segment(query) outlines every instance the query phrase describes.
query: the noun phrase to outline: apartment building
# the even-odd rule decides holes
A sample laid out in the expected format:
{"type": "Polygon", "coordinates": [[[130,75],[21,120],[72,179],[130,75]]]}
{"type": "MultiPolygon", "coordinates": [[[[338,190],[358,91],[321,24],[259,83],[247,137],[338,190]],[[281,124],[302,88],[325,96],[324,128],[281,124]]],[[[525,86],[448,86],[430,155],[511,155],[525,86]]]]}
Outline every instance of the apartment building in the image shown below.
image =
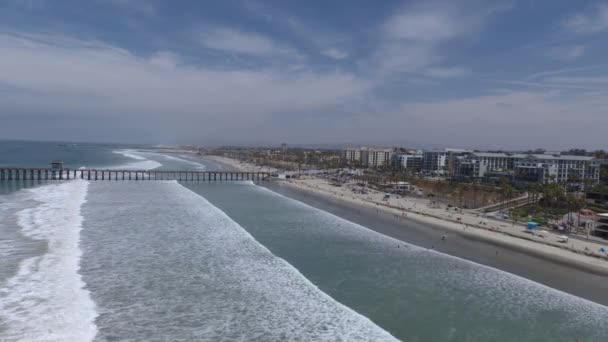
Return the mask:
{"type": "Polygon", "coordinates": [[[554,182],[565,183],[574,181],[579,182],[583,182],[588,181],[592,184],[598,184],[600,177],[600,161],[593,157],[587,156],[558,155],[538,154],[534,154],[518,160],[515,165],[515,173],[517,177],[523,174],[530,175],[531,169],[537,168],[538,182],[554,182]]]}
{"type": "Polygon", "coordinates": [[[357,147],[359,148],[346,148],[343,152],[343,157],[345,162],[350,165],[374,168],[390,166],[393,150],[394,149],[386,148],[357,147]]]}
{"type": "Polygon", "coordinates": [[[556,182],[565,183],[571,181],[577,181],[582,182],[589,181],[593,184],[599,183],[600,171],[600,162],[593,157],[552,154],[530,154],[475,152],[456,158],[455,178],[482,178],[490,173],[503,172],[511,172],[517,180],[529,182],[556,182]]]}
{"type": "Polygon", "coordinates": [[[393,156],[393,164],[395,169],[403,171],[407,170],[411,170],[415,172],[419,172],[422,168],[423,162],[423,154],[420,150],[420,152],[410,153],[395,153],[393,156]]]}
{"type": "Polygon", "coordinates": [[[526,157],[526,154],[504,153],[482,152],[475,152],[460,156],[456,159],[454,172],[454,176],[462,178],[484,178],[488,173],[514,171],[516,161],[526,157]]]}
{"type": "Polygon", "coordinates": [[[422,171],[428,174],[435,175],[444,175],[446,172],[448,152],[444,150],[431,150],[423,152],[422,171]]]}

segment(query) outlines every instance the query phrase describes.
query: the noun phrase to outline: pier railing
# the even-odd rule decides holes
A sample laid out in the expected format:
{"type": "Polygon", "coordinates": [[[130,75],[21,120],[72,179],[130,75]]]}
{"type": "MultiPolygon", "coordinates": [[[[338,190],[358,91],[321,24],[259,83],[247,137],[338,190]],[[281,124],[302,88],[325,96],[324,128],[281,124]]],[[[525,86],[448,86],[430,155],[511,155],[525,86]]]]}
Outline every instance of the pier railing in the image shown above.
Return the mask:
{"type": "Polygon", "coordinates": [[[11,180],[57,180],[82,179],[94,181],[125,181],[129,180],[134,181],[169,180],[200,182],[227,181],[266,181],[271,179],[271,174],[263,172],[199,171],[188,171],[124,170],[102,169],[60,169],[62,170],[43,168],[0,168],[0,181],[11,180]]]}

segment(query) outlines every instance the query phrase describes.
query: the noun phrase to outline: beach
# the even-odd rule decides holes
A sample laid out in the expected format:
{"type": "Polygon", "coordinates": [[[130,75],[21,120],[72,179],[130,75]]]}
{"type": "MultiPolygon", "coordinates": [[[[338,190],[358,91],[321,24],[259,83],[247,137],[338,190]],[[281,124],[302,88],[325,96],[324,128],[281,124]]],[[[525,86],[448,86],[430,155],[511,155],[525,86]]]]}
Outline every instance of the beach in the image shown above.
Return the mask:
{"type": "MultiPolygon", "coordinates": [[[[447,214],[445,210],[428,208],[428,200],[409,198],[402,199],[410,206],[396,207],[396,200],[382,201],[382,193],[360,195],[354,194],[345,188],[332,186],[323,179],[307,179],[271,182],[262,185],[275,191],[309,204],[398,239],[424,247],[430,248],[513,273],[588,299],[608,305],[608,286],[606,279],[608,272],[608,262],[605,257],[598,254],[591,256],[585,255],[585,248],[598,250],[601,245],[591,242],[570,239],[567,245],[557,243],[556,234],[545,232],[546,238],[537,237],[525,232],[523,227],[485,218],[487,225],[482,228],[476,227],[480,219],[467,211],[460,216],[455,213],[447,214]],[[580,281],[582,276],[587,281],[580,281]],[[460,222],[455,217],[461,217],[460,222]]],[[[245,171],[260,171],[259,167],[224,157],[204,156],[229,167],[245,171]]]]}
{"type": "MultiPolygon", "coordinates": [[[[0,251],[8,262],[0,271],[6,281],[0,289],[3,325],[0,340],[101,340],[122,339],[283,341],[288,340],[366,340],[441,341],[466,340],[519,341],[603,341],[608,334],[607,282],[605,276],[508,246],[502,246],[431,223],[399,215],[368,204],[348,201],[334,194],[307,190],[300,183],[236,181],[203,182],[166,180],[148,181],[88,181],[79,179],[10,191],[0,199],[0,234],[11,246],[0,251]]],[[[186,154],[97,147],[93,149],[75,148],[69,152],[76,167],[81,154],[104,162],[107,168],[151,168],[161,170],[235,170],[240,163],[223,163],[186,154]]],[[[246,164],[250,171],[260,170],[246,164]]]]}

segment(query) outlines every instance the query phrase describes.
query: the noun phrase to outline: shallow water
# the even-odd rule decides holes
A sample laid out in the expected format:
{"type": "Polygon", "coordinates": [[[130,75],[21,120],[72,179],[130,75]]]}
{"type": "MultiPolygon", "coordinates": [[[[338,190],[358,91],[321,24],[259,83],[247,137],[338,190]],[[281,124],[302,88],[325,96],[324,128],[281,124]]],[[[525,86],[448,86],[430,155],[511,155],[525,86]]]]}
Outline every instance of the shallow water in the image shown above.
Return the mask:
{"type": "Polygon", "coordinates": [[[139,340],[249,340],[253,341],[302,340],[392,340],[391,336],[362,316],[341,305],[320,291],[289,264],[273,255],[226,215],[203,198],[174,182],[155,182],[148,184],[130,182],[125,184],[97,183],[91,185],[91,193],[84,209],[86,220],[82,237],[83,258],[82,272],[99,310],[97,321],[99,329],[98,340],[128,339],[139,340]]]}
{"type": "MultiPolygon", "coordinates": [[[[0,207],[0,340],[64,341],[237,340],[279,341],[288,340],[392,340],[392,335],[406,341],[593,341],[608,341],[608,308],[505,272],[398,241],[248,182],[219,183],[135,182],[89,182],[78,180],[51,184],[2,183],[0,207]]],[[[99,147],[100,161],[116,160],[107,166],[185,170],[218,169],[212,162],[202,162],[193,157],[99,147]]]]}
{"type": "Polygon", "coordinates": [[[608,308],[550,288],[511,274],[398,241],[299,202],[286,198],[261,187],[243,184],[199,185],[187,185],[201,193],[245,228],[261,243],[294,266],[321,289],[342,303],[365,315],[395,336],[408,341],[510,341],[518,339],[525,341],[548,340],[555,341],[596,340],[601,341],[608,337],[608,330],[603,322],[608,321],[608,308]]]}

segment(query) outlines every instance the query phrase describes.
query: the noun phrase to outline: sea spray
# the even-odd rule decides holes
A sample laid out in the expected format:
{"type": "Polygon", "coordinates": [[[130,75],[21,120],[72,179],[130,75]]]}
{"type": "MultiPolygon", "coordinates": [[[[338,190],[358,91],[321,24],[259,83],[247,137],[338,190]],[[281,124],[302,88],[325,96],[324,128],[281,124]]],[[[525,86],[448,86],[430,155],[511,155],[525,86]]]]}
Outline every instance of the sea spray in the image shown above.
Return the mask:
{"type": "Polygon", "coordinates": [[[8,280],[4,287],[0,289],[0,317],[2,321],[3,329],[0,333],[0,341],[90,341],[95,337],[97,330],[94,322],[96,315],[95,303],[91,300],[79,273],[79,264],[82,253],[79,247],[79,236],[82,226],[81,206],[86,202],[88,182],[81,180],[68,181],[27,190],[38,204],[18,212],[18,222],[23,234],[29,238],[46,242],[46,250],[39,255],[25,259],[20,264],[16,275],[8,280]]]}

